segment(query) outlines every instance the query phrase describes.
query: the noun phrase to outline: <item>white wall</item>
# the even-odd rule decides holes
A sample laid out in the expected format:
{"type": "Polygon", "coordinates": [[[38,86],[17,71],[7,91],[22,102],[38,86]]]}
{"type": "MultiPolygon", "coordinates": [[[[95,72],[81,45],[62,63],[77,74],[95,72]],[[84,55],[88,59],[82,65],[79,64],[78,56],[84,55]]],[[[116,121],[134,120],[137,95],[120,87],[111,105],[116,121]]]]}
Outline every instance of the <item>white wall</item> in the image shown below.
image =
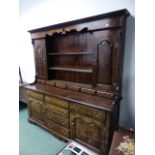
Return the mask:
{"type": "Polygon", "coordinates": [[[135,73],[134,56],[134,33],[135,35],[134,26],[134,19],[135,15],[134,8],[134,0],[75,0],[20,0],[20,41],[20,53],[19,51],[20,59],[20,65],[24,81],[31,82],[34,80],[35,71],[34,66],[33,51],[31,43],[30,36],[27,31],[28,30],[58,23],[72,20],[89,16],[100,14],[111,11],[127,8],[130,13],[131,13],[131,17],[128,18],[127,25],[126,39],[124,63],[123,76],[123,80],[122,95],[124,99],[122,100],[120,110],[120,124],[125,125],[129,127],[134,127],[135,109],[135,81],[134,77],[135,73]]]}

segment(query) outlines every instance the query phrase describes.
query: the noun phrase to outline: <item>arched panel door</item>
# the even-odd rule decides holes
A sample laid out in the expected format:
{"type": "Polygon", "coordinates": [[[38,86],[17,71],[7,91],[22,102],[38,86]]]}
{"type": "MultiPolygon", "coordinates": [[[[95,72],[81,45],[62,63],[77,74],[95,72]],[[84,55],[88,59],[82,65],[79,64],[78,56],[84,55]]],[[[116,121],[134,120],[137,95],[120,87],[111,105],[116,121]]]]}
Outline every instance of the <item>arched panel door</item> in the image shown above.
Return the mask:
{"type": "Polygon", "coordinates": [[[104,84],[111,85],[112,81],[111,76],[112,78],[112,65],[113,49],[113,42],[112,44],[111,40],[105,39],[103,40],[101,40],[97,45],[97,65],[98,63],[97,68],[97,83],[102,84],[104,84]]]}
{"type": "Polygon", "coordinates": [[[36,70],[37,78],[46,80],[47,76],[47,69],[46,65],[47,66],[46,51],[45,43],[45,39],[37,39],[39,40],[34,40],[34,48],[35,58],[35,62],[36,70]]]}
{"type": "Polygon", "coordinates": [[[105,30],[103,31],[98,31],[94,32],[94,48],[95,46],[93,69],[94,82],[94,86],[96,86],[102,88],[106,90],[112,90],[116,89],[116,86],[119,85],[121,77],[120,78],[122,69],[120,66],[122,66],[122,59],[123,55],[121,45],[122,47],[122,40],[120,36],[120,32],[122,31],[116,30],[105,30]]]}

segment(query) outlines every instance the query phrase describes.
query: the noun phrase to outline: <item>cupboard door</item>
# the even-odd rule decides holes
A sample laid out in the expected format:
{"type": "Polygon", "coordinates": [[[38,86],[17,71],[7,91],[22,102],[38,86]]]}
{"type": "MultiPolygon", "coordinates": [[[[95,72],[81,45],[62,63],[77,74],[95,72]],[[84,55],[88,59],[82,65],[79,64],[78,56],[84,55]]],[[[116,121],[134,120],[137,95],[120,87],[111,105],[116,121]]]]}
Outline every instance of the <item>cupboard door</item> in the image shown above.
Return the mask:
{"type": "Polygon", "coordinates": [[[30,98],[30,96],[28,99],[29,103],[28,101],[29,106],[28,104],[29,109],[29,113],[30,117],[32,117],[38,120],[43,121],[44,120],[43,117],[44,110],[43,107],[43,102],[35,99],[34,98],[30,98]]]}
{"type": "Polygon", "coordinates": [[[104,141],[105,143],[105,134],[106,134],[104,130],[105,130],[104,123],[100,121],[95,120],[95,119],[84,116],[77,114],[71,114],[71,137],[77,141],[89,147],[95,151],[98,152],[104,152],[105,148],[104,141]]]}
{"type": "Polygon", "coordinates": [[[113,88],[114,85],[118,84],[120,79],[121,73],[122,59],[123,56],[122,45],[121,31],[119,30],[106,30],[102,31],[98,31],[94,32],[95,44],[94,42],[95,49],[94,56],[93,69],[94,75],[93,73],[94,79],[93,77],[94,81],[95,85],[96,85],[101,88],[108,89],[108,90],[113,88]]]}
{"type": "Polygon", "coordinates": [[[45,79],[46,81],[47,77],[47,63],[46,54],[45,39],[38,39],[40,40],[35,40],[34,43],[34,51],[35,57],[36,73],[38,78],[41,79],[45,79]]]}

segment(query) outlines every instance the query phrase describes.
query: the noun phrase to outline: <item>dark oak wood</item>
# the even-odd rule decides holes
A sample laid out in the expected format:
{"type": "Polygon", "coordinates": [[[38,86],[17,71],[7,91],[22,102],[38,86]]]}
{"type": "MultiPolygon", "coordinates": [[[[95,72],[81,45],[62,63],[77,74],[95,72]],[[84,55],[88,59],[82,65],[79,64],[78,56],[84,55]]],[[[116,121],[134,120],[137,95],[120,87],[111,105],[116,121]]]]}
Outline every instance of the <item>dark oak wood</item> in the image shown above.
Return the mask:
{"type": "Polygon", "coordinates": [[[36,73],[36,81],[33,85],[26,86],[27,90],[29,115],[29,121],[34,122],[48,130],[58,137],[65,139],[73,139],[101,154],[107,154],[111,143],[113,133],[118,124],[119,105],[121,98],[121,91],[122,71],[124,50],[125,30],[126,19],[129,15],[128,11],[125,9],[117,11],[63,23],[32,30],[30,30],[34,50],[36,73]]]}
{"type": "Polygon", "coordinates": [[[38,94],[37,98],[38,97],[42,98],[40,96],[39,97],[40,93],[45,94],[51,95],[57,97],[61,99],[70,101],[77,102],[80,104],[82,104],[90,106],[94,108],[97,108],[109,111],[112,111],[113,109],[114,100],[103,98],[95,96],[84,94],[67,90],[57,88],[44,85],[36,84],[32,86],[26,86],[27,89],[33,90],[31,96],[36,98],[36,96],[35,95],[32,96],[33,93],[39,92],[39,96],[38,94]]]}
{"type": "Polygon", "coordinates": [[[91,29],[96,29],[113,28],[118,28],[122,26],[125,23],[123,19],[122,18],[125,18],[129,16],[131,14],[125,9],[122,10],[120,10],[103,14],[102,14],[95,16],[85,18],[71,21],[62,23],[49,26],[36,29],[30,30],[28,31],[32,34],[32,38],[35,38],[39,36],[42,37],[44,37],[46,34],[45,32],[49,33],[48,34],[52,34],[53,31],[51,30],[57,30],[57,32],[61,32],[61,30],[66,31],[64,30],[69,30],[67,31],[74,29],[76,27],[78,31],[84,30],[85,26],[90,28],[91,29]],[[102,21],[98,23],[99,20],[103,20],[102,21]],[[79,25],[82,23],[84,23],[83,25],[79,25]],[[119,18],[120,16],[121,18],[119,18]],[[78,28],[77,26],[78,24],[78,28]]]}
{"type": "Polygon", "coordinates": [[[88,73],[92,73],[92,69],[86,68],[76,68],[78,69],[74,68],[60,67],[51,67],[48,69],[53,70],[66,71],[73,72],[77,72],[88,73]]]}
{"type": "Polygon", "coordinates": [[[59,53],[47,53],[50,55],[81,55],[94,54],[91,52],[73,52],[75,53],[71,52],[61,52],[59,53]]]}
{"type": "Polygon", "coordinates": [[[46,79],[47,77],[47,66],[46,51],[45,40],[43,39],[38,39],[40,40],[35,40],[33,43],[34,48],[35,60],[36,70],[36,74],[38,79],[46,79]]]}

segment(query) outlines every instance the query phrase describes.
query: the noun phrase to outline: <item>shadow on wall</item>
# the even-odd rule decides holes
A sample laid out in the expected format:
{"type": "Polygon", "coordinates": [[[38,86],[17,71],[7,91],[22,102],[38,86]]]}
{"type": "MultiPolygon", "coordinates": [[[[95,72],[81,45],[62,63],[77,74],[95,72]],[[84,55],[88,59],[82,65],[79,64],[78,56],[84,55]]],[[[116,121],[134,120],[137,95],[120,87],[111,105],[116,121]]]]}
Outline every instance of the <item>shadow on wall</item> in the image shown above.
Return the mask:
{"type": "Polygon", "coordinates": [[[124,64],[123,72],[122,89],[122,93],[123,99],[120,106],[119,125],[131,128],[135,128],[135,18],[132,16],[130,16],[127,21],[126,37],[125,44],[124,64]]]}

